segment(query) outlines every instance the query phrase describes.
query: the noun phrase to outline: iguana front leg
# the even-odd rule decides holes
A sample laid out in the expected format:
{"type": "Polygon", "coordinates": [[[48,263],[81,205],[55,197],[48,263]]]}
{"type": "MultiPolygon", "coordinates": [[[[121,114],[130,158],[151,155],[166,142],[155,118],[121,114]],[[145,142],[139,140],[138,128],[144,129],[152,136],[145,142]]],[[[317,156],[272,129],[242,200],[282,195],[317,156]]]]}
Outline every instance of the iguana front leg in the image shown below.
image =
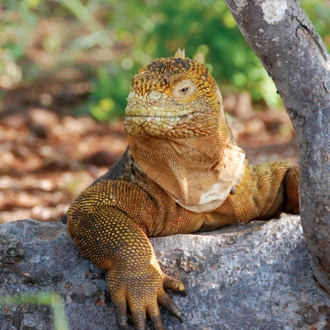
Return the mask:
{"type": "MultiPolygon", "coordinates": [[[[254,182],[254,191],[253,198],[255,202],[255,210],[260,213],[255,215],[254,219],[270,219],[278,216],[283,212],[295,214],[299,214],[299,195],[298,191],[299,183],[299,171],[298,166],[284,161],[275,161],[277,162],[264,163],[249,167],[252,182],[254,182]]],[[[252,186],[251,183],[248,185],[252,186]]]]}
{"type": "MultiPolygon", "coordinates": [[[[135,329],[140,330],[145,329],[146,314],[149,315],[155,330],[163,329],[158,305],[163,306],[173,315],[182,320],[182,315],[178,308],[164,290],[185,291],[182,283],[164,274],[160,268],[151,245],[143,230],[119,208],[125,206],[119,198],[115,197],[130,190],[130,202],[138,209],[137,205],[142,205],[150,201],[140,188],[127,182],[103,181],[84,191],[70,208],[68,212],[68,230],[72,238],[81,251],[95,264],[100,268],[107,271],[107,281],[109,290],[115,310],[116,318],[119,328],[127,328],[127,310],[131,312],[135,329]],[[146,199],[141,198],[141,193],[146,199]]],[[[152,204],[149,204],[148,208],[152,208],[152,204]]]]}
{"type": "Polygon", "coordinates": [[[245,168],[245,172],[241,182],[236,188],[236,193],[227,197],[226,201],[215,211],[219,214],[219,218],[225,218],[232,224],[240,222],[248,223],[252,220],[260,219],[265,220],[274,218],[278,216],[283,212],[295,214],[299,214],[299,196],[298,192],[299,180],[299,173],[298,166],[292,164],[288,162],[280,161],[275,162],[264,163],[257,165],[251,165],[247,164],[245,168]]]}

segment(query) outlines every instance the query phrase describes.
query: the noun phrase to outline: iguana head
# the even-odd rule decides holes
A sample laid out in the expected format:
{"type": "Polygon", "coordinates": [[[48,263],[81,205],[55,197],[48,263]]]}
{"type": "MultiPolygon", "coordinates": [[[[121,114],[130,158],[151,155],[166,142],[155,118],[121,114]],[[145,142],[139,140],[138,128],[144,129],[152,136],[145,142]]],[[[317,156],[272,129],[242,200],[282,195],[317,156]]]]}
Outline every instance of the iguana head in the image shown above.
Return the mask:
{"type": "Polygon", "coordinates": [[[129,95],[124,124],[127,134],[136,137],[148,136],[157,137],[188,137],[208,135],[218,129],[219,125],[224,125],[223,129],[226,129],[225,119],[222,107],[222,97],[218,86],[206,67],[200,63],[185,57],[183,52],[179,50],[174,57],[157,59],[140,69],[133,78],[129,95]]]}
{"type": "Polygon", "coordinates": [[[221,205],[232,189],[240,180],[244,171],[244,152],[238,148],[232,138],[223,109],[221,93],[215,81],[205,66],[193,60],[186,58],[183,52],[179,51],[174,57],[157,59],[139,70],[133,78],[126,111],[126,117],[124,123],[128,138],[129,149],[137,165],[146,175],[160,186],[181,206],[193,212],[199,212],[212,211],[221,205]]]}

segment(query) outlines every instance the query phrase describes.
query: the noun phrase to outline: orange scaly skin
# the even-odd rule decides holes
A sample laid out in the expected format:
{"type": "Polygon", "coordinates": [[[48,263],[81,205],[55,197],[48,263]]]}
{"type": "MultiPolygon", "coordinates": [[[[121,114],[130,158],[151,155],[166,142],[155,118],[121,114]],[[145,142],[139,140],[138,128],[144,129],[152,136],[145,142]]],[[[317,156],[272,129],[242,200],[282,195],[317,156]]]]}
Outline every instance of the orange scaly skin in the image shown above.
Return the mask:
{"type": "Polygon", "coordinates": [[[163,330],[159,309],[159,304],[168,309],[170,313],[182,320],[182,314],[164,290],[185,291],[181,282],[166,275],[160,269],[148,237],[211,230],[227,225],[259,219],[268,219],[276,217],[282,212],[299,213],[298,185],[299,181],[298,168],[287,162],[274,162],[253,166],[244,161],[244,152],[235,145],[223,111],[221,94],[213,78],[203,65],[184,57],[183,53],[178,52],[175,57],[158,59],[143,67],[133,79],[126,110],[125,128],[128,135],[128,148],[118,163],[77,198],[68,211],[68,231],[80,250],[97,266],[107,271],[108,286],[115,309],[118,326],[127,329],[127,310],[131,311],[135,329],[140,330],[145,329],[146,314],[150,316],[154,329],[163,330]]]}

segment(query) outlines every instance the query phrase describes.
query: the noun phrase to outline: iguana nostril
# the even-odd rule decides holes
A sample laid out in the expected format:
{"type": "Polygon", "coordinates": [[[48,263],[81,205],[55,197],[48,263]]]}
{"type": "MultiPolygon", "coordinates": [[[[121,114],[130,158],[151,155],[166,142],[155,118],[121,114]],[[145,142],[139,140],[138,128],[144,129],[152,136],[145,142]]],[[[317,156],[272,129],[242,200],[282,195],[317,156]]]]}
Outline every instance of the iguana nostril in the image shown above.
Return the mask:
{"type": "Polygon", "coordinates": [[[162,95],[163,94],[158,91],[152,91],[149,95],[149,97],[150,99],[155,101],[160,99],[162,95]]]}

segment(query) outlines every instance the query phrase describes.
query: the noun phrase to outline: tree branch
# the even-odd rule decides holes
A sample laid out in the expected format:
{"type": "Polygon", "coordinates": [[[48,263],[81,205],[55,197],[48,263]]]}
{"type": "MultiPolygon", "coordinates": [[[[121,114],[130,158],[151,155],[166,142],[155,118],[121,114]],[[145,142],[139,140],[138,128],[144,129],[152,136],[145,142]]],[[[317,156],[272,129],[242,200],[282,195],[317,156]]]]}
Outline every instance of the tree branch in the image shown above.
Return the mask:
{"type": "Polygon", "coordinates": [[[316,277],[326,290],[330,292],[330,149],[330,61],[328,53],[320,37],[304,11],[300,8],[298,0],[226,0],[229,7],[242,33],[272,78],[284,103],[293,125],[296,134],[298,147],[300,154],[300,195],[301,215],[305,238],[311,254],[311,264],[316,277]]]}

